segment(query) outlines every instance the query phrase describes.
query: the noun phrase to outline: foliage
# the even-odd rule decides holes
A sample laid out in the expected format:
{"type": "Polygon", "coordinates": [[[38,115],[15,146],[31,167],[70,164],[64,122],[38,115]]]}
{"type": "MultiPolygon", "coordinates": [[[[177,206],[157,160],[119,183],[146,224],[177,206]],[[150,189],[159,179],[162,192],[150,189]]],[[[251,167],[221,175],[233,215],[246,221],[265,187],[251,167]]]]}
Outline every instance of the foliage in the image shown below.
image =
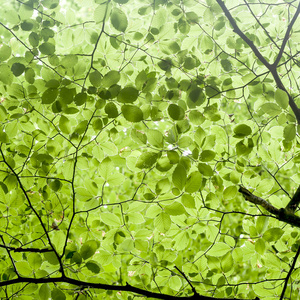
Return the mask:
{"type": "Polygon", "coordinates": [[[205,0],[26,0],[2,1],[0,59],[0,143],[0,251],[0,299],[132,299],[136,296],[169,299],[193,296],[197,299],[219,298],[260,299],[297,299],[299,292],[299,222],[297,214],[299,199],[292,196],[300,185],[299,166],[299,52],[299,0],[261,1],[205,0]]]}

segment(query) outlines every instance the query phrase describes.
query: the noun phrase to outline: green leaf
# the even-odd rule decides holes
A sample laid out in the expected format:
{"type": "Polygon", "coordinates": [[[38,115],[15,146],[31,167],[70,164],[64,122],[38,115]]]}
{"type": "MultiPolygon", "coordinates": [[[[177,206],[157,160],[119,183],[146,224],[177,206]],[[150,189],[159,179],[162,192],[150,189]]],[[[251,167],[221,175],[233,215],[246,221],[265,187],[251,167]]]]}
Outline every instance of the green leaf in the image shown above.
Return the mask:
{"type": "Polygon", "coordinates": [[[48,284],[44,283],[40,286],[39,293],[39,298],[42,300],[48,300],[51,296],[51,290],[48,284]]]}
{"type": "Polygon", "coordinates": [[[21,75],[25,70],[25,66],[23,64],[19,63],[14,63],[11,68],[11,70],[14,75],[15,76],[17,77],[21,75]]]}
{"type": "Polygon", "coordinates": [[[112,10],[111,17],[110,15],[111,22],[114,28],[119,31],[124,32],[125,32],[126,29],[128,25],[128,23],[126,15],[123,11],[117,8],[113,8],[112,10]]]}
{"type": "Polygon", "coordinates": [[[59,5],[59,1],[61,0],[43,0],[41,1],[43,6],[49,9],[54,9],[59,5]]]}
{"type": "Polygon", "coordinates": [[[199,22],[199,18],[198,15],[194,12],[187,12],[186,15],[187,21],[191,24],[197,23],[199,22]]]}
{"type": "Polygon", "coordinates": [[[107,212],[103,212],[105,213],[101,213],[100,215],[102,222],[103,222],[108,225],[113,226],[120,226],[121,224],[120,218],[115,215],[115,214],[107,212]]]}
{"type": "Polygon", "coordinates": [[[200,46],[202,51],[206,54],[209,54],[213,49],[214,45],[212,40],[208,35],[204,35],[202,39],[201,40],[200,46]]]}
{"type": "MultiPolygon", "coordinates": [[[[108,12],[106,0],[104,3],[98,1],[98,2],[95,3],[101,4],[97,6],[94,11],[94,19],[96,23],[98,23],[103,22],[105,17],[109,11],[108,12]]],[[[98,39],[98,36],[97,37],[98,39]]]]}
{"type": "Polygon", "coordinates": [[[164,207],[164,211],[168,214],[173,216],[185,214],[186,212],[182,204],[176,201],[171,204],[164,207]]]}
{"type": "Polygon", "coordinates": [[[100,272],[100,268],[97,262],[93,260],[89,260],[91,261],[86,262],[86,267],[92,272],[96,274],[98,274],[100,272]]]}
{"type": "Polygon", "coordinates": [[[58,89],[50,88],[48,89],[43,93],[42,98],[42,104],[49,104],[53,103],[56,99],[58,95],[58,89]]]}
{"type": "Polygon", "coordinates": [[[164,233],[168,231],[170,229],[171,225],[171,219],[169,215],[170,214],[164,213],[166,212],[162,212],[155,218],[154,223],[154,225],[156,229],[160,232],[164,233]]]}
{"type": "Polygon", "coordinates": [[[6,132],[1,132],[0,130],[0,142],[3,143],[9,143],[9,138],[6,132]]]}
{"type": "Polygon", "coordinates": [[[261,255],[263,255],[265,251],[266,245],[265,246],[265,241],[261,238],[257,240],[256,239],[255,246],[255,251],[259,253],[261,255]]]}
{"type": "Polygon", "coordinates": [[[32,47],[36,48],[39,44],[39,35],[35,32],[31,32],[28,38],[29,39],[29,43],[30,43],[32,47]]]}
{"type": "Polygon", "coordinates": [[[226,273],[231,271],[234,267],[234,262],[232,256],[233,255],[229,252],[223,256],[221,260],[221,267],[223,272],[226,273]]]}
{"type": "Polygon", "coordinates": [[[227,244],[220,242],[216,242],[218,243],[215,243],[211,250],[210,250],[208,254],[212,256],[216,256],[217,257],[225,255],[225,254],[231,250],[230,246],[227,245],[227,244]]]}
{"type": "Polygon", "coordinates": [[[215,157],[216,153],[214,151],[210,150],[203,150],[201,154],[200,155],[199,159],[203,162],[207,162],[213,160],[215,157]]]}
{"type": "Polygon", "coordinates": [[[176,151],[172,150],[167,152],[167,156],[171,164],[177,164],[179,161],[179,155],[176,151]]]}
{"type": "Polygon", "coordinates": [[[228,200],[236,198],[238,189],[237,188],[236,186],[230,186],[226,188],[223,192],[223,196],[225,200],[228,200]]]}
{"type": "Polygon", "coordinates": [[[195,108],[198,106],[202,105],[205,101],[205,94],[203,93],[203,89],[199,88],[200,87],[196,87],[189,91],[188,96],[187,104],[189,108],[195,108]]]}
{"type": "Polygon", "coordinates": [[[292,141],[296,136],[296,126],[293,124],[289,124],[285,126],[284,130],[283,135],[286,141],[292,141]]]}
{"type": "Polygon", "coordinates": [[[27,70],[26,68],[25,75],[25,79],[28,83],[33,84],[35,81],[35,71],[33,69],[29,68],[27,70]]]}
{"type": "Polygon", "coordinates": [[[150,168],[152,167],[154,163],[156,163],[158,157],[157,153],[151,152],[145,152],[141,154],[136,163],[136,167],[142,169],[150,168]]]}
{"type": "Polygon", "coordinates": [[[198,191],[200,189],[202,182],[202,176],[199,171],[195,171],[191,173],[188,178],[185,187],[185,191],[189,193],[193,193],[198,191]]]}
{"type": "Polygon", "coordinates": [[[110,71],[106,74],[104,76],[102,80],[102,86],[107,87],[109,87],[117,83],[120,79],[120,73],[117,71],[114,70],[110,71]]]}
{"type": "MultiPolygon", "coordinates": [[[[190,238],[187,232],[183,231],[178,234],[177,234],[173,240],[175,242],[174,247],[177,251],[181,251],[187,248],[190,242],[190,238]]],[[[177,286],[178,288],[178,285],[177,286]]]]}
{"type": "Polygon", "coordinates": [[[46,43],[42,43],[39,47],[40,52],[45,55],[51,55],[55,53],[55,45],[49,42],[44,42],[46,43]]]}
{"type": "Polygon", "coordinates": [[[162,133],[160,131],[153,129],[149,129],[147,132],[147,138],[149,143],[153,146],[158,148],[162,148],[164,144],[164,139],[162,133]]]}
{"type": "Polygon", "coordinates": [[[67,55],[63,58],[62,58],[60,62],[62,66],[64,66],[67,70],[67,68],[71,68],[75,66],[78,62],[78,58],[77,56],[73,54],[68,54],[70,55],[67,55]]]}
{"type": "Polygon", "coordinates": [[[139,122],[143,120],[143,112],[139,107],[132,105],[123,105],[121,108],[124,117],[127,121],[134,122],[139,122]]]}
{"type": "Polygon", "coordinates": [[[117,107],[114,102],[110,102],[106,104],[105,109],[105,113],[107,114],[108,118],[115,118],[119,115],[117,107]]]}
{"type": "Polygon", "coordinates": [[[84,120],[80,122],[76,127],[74,131],[76,133],[79,135],[83,134],[85,131],[86,133],[88,122],[87,120],[84,120]]]}
{"type": "Polygon", "coordinates": [[[99,87],[101,83],[102,77],[99,71],[96,70],[92,72],[89,75],[89,79],[91,83],[94,87],[99,87]]]}
{"type": "Polygon", "coordinates": [[[284,232],[285,231],[280,228],[270,228],[263,234],[263,238],[267,241],[269,242],[278,241],[284,233],[284,232]]]}
{"type": "Polygon", "coordinates": [[[289,103],[289,99],[288,94],[284,91],[280,89],[277,89],[275,93],[275,99],[277,103],[281,108],[285,109],[287,108],[289,103]]]}
{"type": "Polygon", "coordinates": [[[266,113],[270,115],[272,118],[272,116],[276,116],[280,114],[282,110],[276,103],[267,102],[269,103],[265,103],[261,106],[261,110],[266,113]]]}
{"type": "Polygon", "coordinates": [[[11,55],[11,47],[8,46],[8,45],[1,43],[0,48],[0,61],[2,62],[8,59],[11,55]]]}
{"type": "Polygon", "coordinates": [[[170,164],[169,159],[166,157],[160,157],[157,161],[156,168],[161,172],[165,172],[172,168],[172,164],[170,164]]]}
{"type": "Polygon", "coordinates": [[[12,72],[10,67],[9,66],[5,64],[1,64],[0,67],[0,79],[4,84],[8,84],[8,85],[12,83],[13,81],[14,76],[12,72]]]}
{"type": "Polygon", "coordinates": [[[117,97],[117,100],[122,103],[132,103],[137,100],[138,96],[139,93],[137,89],[133,87],[124,87],[119,93],[117,97]]]}
{"type": "Polygon", "coordinates": [[[62,290],[58,289],[59,288],[54,288],[53,290],[52,288],[51,295],[51,299],[56,300],[65,300],[66,298],[66,297],[62,290]]]}
{"type": "Polygon", "coordinates": [[[172,176],[172,181],[175,186],[176,187],[180,190],[182,190],[185,186],[187,179],[186,169],[181,165],[178,165],[174,170],[172,176]]]}
{"type": "Polygon", "coordinates": [[[178,28],[181,33],[186,35],[188,34],[190,30],[190,26],[185,20],[181,19],[180,19],[178,23],[178,28]]]}
{"type": "Polygon", "coordinates": [[[34,268],[35,269],[41,268],[40,267],[42,263],[42,258],[40,254],[38,253],[30,253],[27,258],[30,266],[34,268]]]}
{"type": "Polygon", "coordinates": [[[68,107],[62,111],[66,114],[75,114],[79,112],[79,110],[77,108],[73,107],[68,107]]]}
{"type": "MultiPolygon", "coordinates": [[[[93,240],[89,240],[82,245],[80,249],[80,254],[82,258],[86,260],[87,259],[93,256],[98,248],[99,247],[99,243],[97,241],[93,240]]],[[[102,219],[102,214],[101,217],[102,219]]]]}
{"type": "Polygon", "coordinates": [[[212,169],[211,166],[204,163],[199,163],[198,165],[198,169],[200,173],[204,176],[208,176],[209,177],[214,175],[212,174],[214,174],[212,169]]]}
{"type": "Polygon", "coordinates": [[[147,137],[145,133],[141,131],[137,130],[133,128],[131,131],[131,135],[132,139],[138,143],[146,144],[147,142],[147,137]]]}
{"type": "Polygon", "coordinates": [[[237,138],[244,138],[246,136],[251,135],[252,131],[250,127],[248,125],[244,124],[239,124],[241,125],[237,125],[234,129],[234,133],[235,133],[234,137],[237,138]]]}
{"type": "Polygon", "coordinates": [[[86,103],[87,99],[87,94],[83,92],[82,93],[78,93],[74,98],[74,103],[75,101],[76,106],[80,106],[86,103]]]}
{"type": "Polygon", "coordinates": [[[100,164],[99,169],[99,173],[106,181],[109,177],[109,176],[113,171],[114,164],[110,158],[111,157],[105,157],[100,164]]]}
{"type": "Polygon", "coordinates": [[[263,233],[264,231],[267,227],[269,222],[269,218],[264,216],[260,216],[257,218],[256,225],[256,229],[259,234],[263,233]]]}
{"type": "Polygon", "coordinates": [[[179,106],[175,104],[170,104],[168,108],[168,112],[171,118],[175,120],[181,120],[185,117],[185,113],[184,109],[179,106]]]}
{"type": "Polygon", "coordinates": [[[194,197],[188,194],[183,194],[185,195],[182,195],[181,199],[182,203],[184,206],[184,207],[193,209],[197,208],[195,206],[195,201],[194,197]]]}

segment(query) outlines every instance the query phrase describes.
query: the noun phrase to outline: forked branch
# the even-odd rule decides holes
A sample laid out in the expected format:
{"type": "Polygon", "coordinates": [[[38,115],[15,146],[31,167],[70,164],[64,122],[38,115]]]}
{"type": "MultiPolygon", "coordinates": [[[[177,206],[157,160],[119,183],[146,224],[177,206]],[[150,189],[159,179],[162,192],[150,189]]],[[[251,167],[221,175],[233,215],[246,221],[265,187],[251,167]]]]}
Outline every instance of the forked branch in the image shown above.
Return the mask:
{"type": "Polygon", "coordinates": [[[241,30],[238,26],[235,20],[227,8],[225,4],[222,0],[216,0],[219,5],[232,26],[234,32],[238,34],[247,44],[251,48],[253,52],[256,56],[264,65],[268,69],[272,75],[275,81],[278,88],[286,92],[288,96],[289,100],[289,105],[294,113],[298,123],[300,124],[300,110],[296,104],[293,98],[287,90],[281,80],[278,74],[277,69],[278,64],[283,54],[286,45],[290,35],[291,30],[300,12],[300,2],[294,16],[289,24],[284,37],[283,41],[276,59],[273,64],[269,63],[254,44],[241,30]]]}

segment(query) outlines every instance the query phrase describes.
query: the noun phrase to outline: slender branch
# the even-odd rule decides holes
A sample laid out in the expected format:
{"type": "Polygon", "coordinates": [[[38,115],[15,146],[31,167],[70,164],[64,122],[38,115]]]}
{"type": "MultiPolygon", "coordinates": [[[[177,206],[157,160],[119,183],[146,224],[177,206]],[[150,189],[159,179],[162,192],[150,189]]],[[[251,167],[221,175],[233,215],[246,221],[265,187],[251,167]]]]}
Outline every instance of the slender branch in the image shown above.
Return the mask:
{"type": "Polygon", "coordinates": [[[257,48],[254,44],[240,29],[236,23],[236,22],[227,8],[222,0],[216,0],[219,5],[222,9],[233,28],[233,31],[239,35],[249,46],[260,61],[269,69],[271,66],[271,64],[265,59],[257,48]]]}
{"type": "Polygon", "coordinates": [[[8,168],[9,168],[12,173],[16,178],[20,187],[20,188],[28,203],[28,205],[33,212],[37,218],[45,234],[49,244],[55,254],[55,255],[59,261],[60,267],[61,272],[63,273],[64,271],[63,266],[58,253],[55,248],[47,230],[44,223],[43,224],[42,218],[38,213],[38,212],[33,206],[31,201],[26,192],[26,190],[23,185],[18,175],[13,168],[6,160],[6,159],[2,150],[2,143],[0,146],[0,152],[2,156],[3,160],[3,161],[8,168]]]}
{"type": "Polygon", "coordinates": [[[289,25],[288,26],[287,30],[285,34],[285,36],[282,43],[279,53],[276,59],[273,64],[274,67],[278,67],[277,66],[283,54],[284,50],[285,47],[290,35],[291,30],[296,20],[297,19],[300,12],[300,3],[299,1],[298,7],[289,25]]]}
{"type": "Polygon", "coordinates": [[[287,286],[289,280],[292,273],[295,268],[295,265],[297,260],[300,253],[300,247],[299,245],[297,252],[295,256],[291,267],[285,279],[285,283],[281,294],[280,299],[281,300],[285,297],[284,296],[287,286]]]}
{"type": "Polygon", "coordinates": [[[176,266],[175,265],[175,269],[183,276],[190,286],[194,294],[195,295],[199,295],[194,287],[190,281],[182,271],[176,266]]]}
{"type": "Polygon", "coordinates": [[[292,27],[300,11],[300,3],[291,23],[289,25],[283,42],[279,53],[274,63],[270,64],[263,56],[251,40],[241,31],[233,17],[227,8],[222,0],[216,0],[219,5],[222,9],[225,15],[229,21],[233,28],[233,31],[239,35],[249,46],[252,50],[256,56],[268,69],[271,73],[275,81],[278,88],[286,92],[288,96],[289,100],[289,105],[294,113],[299,124],[300,124],[300,110],[296,104],[293,98],[287,90],[281,80],[276,69],[280,59],[282,55],[290,33],[292,27]]]}
{"type": "MultiPolygon", "coordinates": [[[[12,263],[14,270],[18,277],[19,279],[20,277],[20,275],[17,269],[14,261],[12,257],[9,249],[7,247],[6,250],[12,263]]],[[[2,241],[3,244],[5,244],[3,236],[1,235],[0,237],[2,241]]]]}

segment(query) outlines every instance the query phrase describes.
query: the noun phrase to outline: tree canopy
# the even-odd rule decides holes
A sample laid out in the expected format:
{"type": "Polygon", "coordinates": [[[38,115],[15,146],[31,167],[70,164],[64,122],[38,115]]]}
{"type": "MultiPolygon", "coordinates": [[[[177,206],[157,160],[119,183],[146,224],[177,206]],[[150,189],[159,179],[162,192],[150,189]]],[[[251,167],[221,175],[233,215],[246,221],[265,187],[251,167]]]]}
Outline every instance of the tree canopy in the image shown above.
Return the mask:
{"type": "Polygon", "coordinates": [[[300,219],[298,206],[300,201],[299,142],[300,103],[299,98],[300,0],[39,0],[2,0],[1,4],[0,33],[0,299],[53,300],[78,299],[267,299],[298,299],[300,287],[300,266],[298,258],[300,251],[300,219]]]}

